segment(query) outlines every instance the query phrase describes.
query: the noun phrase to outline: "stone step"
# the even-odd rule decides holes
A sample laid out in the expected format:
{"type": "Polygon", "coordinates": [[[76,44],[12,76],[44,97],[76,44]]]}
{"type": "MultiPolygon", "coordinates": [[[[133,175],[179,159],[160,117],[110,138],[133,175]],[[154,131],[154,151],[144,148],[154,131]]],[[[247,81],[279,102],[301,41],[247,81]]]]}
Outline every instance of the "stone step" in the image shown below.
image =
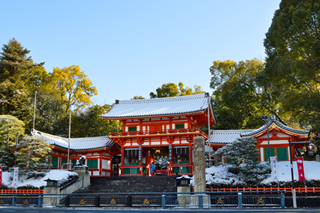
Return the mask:
{"type": "Polygon", "coordinates": [[[79,193],[107,193],[128,192],[176,192],[175,176],[155,176],[151,177],[137,176],[131,177],[133,176],[122,176],[120,177],[90,177],[91,185],[86,189],[80,191],[79,193]]]}

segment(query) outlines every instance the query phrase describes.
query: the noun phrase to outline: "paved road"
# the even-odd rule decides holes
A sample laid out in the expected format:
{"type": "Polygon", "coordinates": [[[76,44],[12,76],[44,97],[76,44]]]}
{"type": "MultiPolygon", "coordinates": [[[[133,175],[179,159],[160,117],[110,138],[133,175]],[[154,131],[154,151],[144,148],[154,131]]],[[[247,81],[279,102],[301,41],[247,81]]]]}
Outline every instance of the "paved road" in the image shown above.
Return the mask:
{"type": "Polygon", "coordinates": [[[205,212],[212,213],[231,213],[235,212],[248,213],[267,213],[271,212],[276,213],[280,212],[291,213],[301,212],[316,213],[320,213],[320,209],[201,209],[203,210],[196,209],[192,210],[188,209],[176,209],[178,208],[172,209],[100,209],[102,208],[96,209],[66,208],[62,209],[52,208],[4,208],[0,208],[0,212],[3,213],[58,213],[129,213],[136,212],[149,213],[153,212],[162,213],[169,213],[175,211],[186,213],[201,213],[205,212]]]}

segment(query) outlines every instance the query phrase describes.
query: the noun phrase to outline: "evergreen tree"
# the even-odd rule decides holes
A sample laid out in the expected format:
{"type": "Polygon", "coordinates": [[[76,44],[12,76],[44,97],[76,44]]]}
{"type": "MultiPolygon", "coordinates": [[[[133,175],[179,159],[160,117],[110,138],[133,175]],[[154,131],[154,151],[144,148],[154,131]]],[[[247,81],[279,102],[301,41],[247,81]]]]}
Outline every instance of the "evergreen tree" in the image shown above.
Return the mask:
{"type": "Polygon", "coordinates": [[[52,151],[48,142],[44,139],[40,137],[34,136],[24,136],[22,140],[18,144],[19,150],[15,153],[17,164],[19,168],[19,175],[25,175],[29,178],[34,177],[43,177],[48,170],[49,172],[51,159],[50,155],[52,151]]]}
{"type": "Polygon", "coordinates": [[[259,151],[256,147],[256,139],[252,138],[241,138],[217,150],[214,154],[215,159],[219,159],[222,155],[223,156],[226,164],[230,164],[231,166],[229,169],[229,171],[237,175],[243,179],[243,181],[249,185],[251,185],[259,183],[270,175],[271,169],[269,165],[262,164],[258,161],[259,151]]]}
{"type": "Polygon", "coordinates": [[[36,76],[35,68],[44,65],[42,64],[35,64],[31,58],[26,56],[30,51],[25,48],[18,42],[14,38],[9,41],[9,43],[3,46],[2,51],[0,54],[0,114],[9,114],[13,115],[17,117],[21,120],[25,121],[27,117],[31,114],[32,107],[30,104],[30,99],[29,95],[30,91],[27,85],[32,85],[32,81],[34,81],[36,76]]]}
{"type": "Polygon", "coordinates": [[[291,113],[292,120],[299,122],[300,126],[305,128],[311,126],[313,131],[319,133],[320,131],[320,77],[320,38],[319,34],[320,24],[320,5],[319,1],[309,0],[282,0],[280,4],[279,9],[275,11],[271,26],[266,34],[264,44],[266,51],[266,56],[265,73],[276,89],[278,99],[280,99],[283,110],[291,113]]]}
{"type": "Polygon", "coordinates": [[[18,132],[20,136],[24,134],[25,129],[24,128],[24,123],[15,117],[10,115],[0,115],[0,166],[1,164],[3,170],[8,170],[10,166],[11,167],[14,166],[15,158],[14,154],[16,147],[16,139],[18,132]]]}

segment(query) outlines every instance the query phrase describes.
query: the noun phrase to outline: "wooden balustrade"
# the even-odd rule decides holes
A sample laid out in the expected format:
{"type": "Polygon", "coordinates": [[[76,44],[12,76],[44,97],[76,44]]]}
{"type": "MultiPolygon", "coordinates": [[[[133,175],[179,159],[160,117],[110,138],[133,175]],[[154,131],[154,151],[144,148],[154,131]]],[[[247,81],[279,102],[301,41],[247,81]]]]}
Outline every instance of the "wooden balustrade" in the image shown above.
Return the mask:
{"type": "Polygon", "coordinates": [[[3,194],[43,194],[43,189],[0,189],[0,193],[3,194]]]}

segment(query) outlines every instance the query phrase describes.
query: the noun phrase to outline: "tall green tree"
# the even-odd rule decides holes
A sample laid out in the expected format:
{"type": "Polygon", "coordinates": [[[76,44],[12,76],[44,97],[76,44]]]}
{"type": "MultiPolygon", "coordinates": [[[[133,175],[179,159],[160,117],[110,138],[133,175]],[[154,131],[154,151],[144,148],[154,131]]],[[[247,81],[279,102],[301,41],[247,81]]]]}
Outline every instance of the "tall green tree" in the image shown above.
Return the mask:
{"type": "Polygon", "coordinates": [[[210,86],[214,90],[213,94],[214,98],[214,109],[219,123],[213,128],[222,129],[231,129],[256,128],[260,127],[263,123],[261,119],[261,115],[277,114],[280,119],[281,119],[278,113],[278,106],[276,101],[269,92],[271,88],[268,83],[268,79],[264,75],[264,63],[256,58],[252,60],[240,61],[239,63],[230,60],[224,61],[214,61],[210,69],[212,77],[211,79],[210,86]]]}
{"type": "Polygon", "coordinates": [[[104,114],[111,110],[111,105],[105,105],[101,106],[97,105],[92,106],[85,110],[78,113],[77,114],[73,113],[72,120],[72,134],[71,132],[72,137],[87,137],[102,136],[106,136],[110,135],[110,132],[119,132],[121,129],[121,124],[117,121],[103,120],[99,115],[104,114]]]}
{"type": "MultiPolygon", "coordinates": [[[[68,131],[68,115],[65,110],[67,106],[67,101],[60,98],[60,94],[46,86],[37,87],[36,100],[35,126],[35,129],[52,134],[56,135],[57,134],[65,134],[63,132],[68,131]]],[[[28,129],[33,128],[32,123],[33,122],[29,122],[28,129]]],[[[32,103],[34,104],[34,99],[32,99],[32,103]]]]}
{"type": "Polygon", "coordinates": [[[2,52],[0,54],[0,114],[10,114],[16,116],[20,119],[25,121],[25,120],[30,114],[32,108],[30,105],[30,97],[29,99],[30,91],[27,85],[32,85],[36,82],[37,74],[39,74],[41,68],[43,63],[39,64],[35,64],[31,58],[27,56],[31,51],[22,46],[18,41],[13,38],[9,42],[8,44],[4,44],[2,48],[2,52]]]}
{"type": "Polygon", "coordinates": [[[156,93],[152,92],[150,94],[150,98],[156,98],[169,97],[180,96],[196,94],[204,93],[200,86],[196,85],[195,84],[194,91],[193,90],[193,89],[188,87],[184,87],[184,84],[181,82],[177,85],[175,83],[171,83],[163,84],[162,87],[159,87],[156,89],[156,93]]]}
{"type": "Polygon", "coordinates": [[[320,132],[320,36],[319,28],[320,12],[320,2],[312,0],[282,0],[280,7],[275,13],[270,27],[266,35],[264,43],[267,56],[266,60],[265,73],[272,83],[278,92],[278,96],[281,100],[283,110],[290,113],[294,121],[299,122],[302,127],[306,127],[310,125],[315,132],[320,132]]]}

